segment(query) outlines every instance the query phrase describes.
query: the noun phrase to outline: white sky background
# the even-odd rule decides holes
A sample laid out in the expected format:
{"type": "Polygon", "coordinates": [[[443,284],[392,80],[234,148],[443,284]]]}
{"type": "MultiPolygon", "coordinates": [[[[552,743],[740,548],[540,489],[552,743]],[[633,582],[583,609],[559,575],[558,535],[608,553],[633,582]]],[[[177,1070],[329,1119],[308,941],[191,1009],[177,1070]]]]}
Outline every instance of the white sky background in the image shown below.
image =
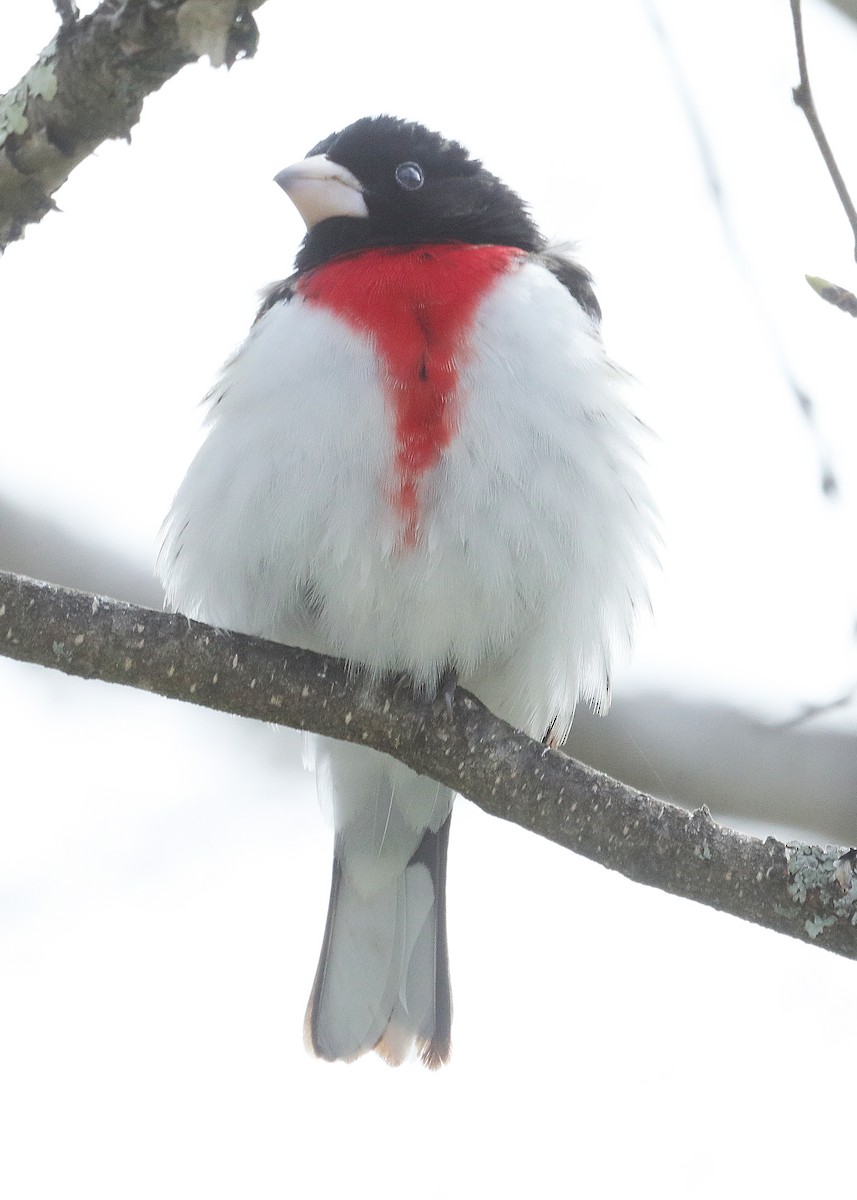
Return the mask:
{"type": "MultiPolygon", "coordinates": [[[[296,762],[296,737],[0,661],[0,1196],[24,1200],[60,1195],[189,1197],[541,1195],[741,1196],[818,1183],[838,1144],[845,1167],[854,1129],[847,1082],[857,988],[853,965],[627,883],[460,804],[450,857],[450,936],[456,1007],[454,1065],[437,1076],[369,1061],[338,1070],[311,1061],[299,1036],[327,904],[329,839],[296,762]]],[[[651,454],[667,544],[653,622],[623,683],[736,700],[782,715],[854,685],[857,494],[854,322],[812,296],[805,271],[855,286],[849,229],[790,90],[797,75],[786,3],[657,4],[713,145],[739,241],[795,375],[815,399],[820,436],[843,488],[836,504],[820,499],[818,453],[785,383],[757,301],[727,247],[674,81],[640,0],[527,4],[526,12],[440,1],[417,16],[399,3],[313,7],[268,0],[258,57],[228,73],[190,67],[148,101],[131,146],[108,144],[78,170],[58,198],[63,212],[32,229],[0,262],[1,490],[146,564],[173,491],[196,445],[199,399],[251,322],[261,285],[288,272],[303,227],[271,177],[332,129],[379,110],[421,120],[463,141],[526,197],[545,231],[577,241],[598,282],[610,352],[641,380],[638,408],[660,437],[651,454]]],[[[855,29],[823,5],[806,3],[807,37],[817,99],[844,173],[857,192],[855,29]]],[[[0,46],[0,89],[13,84],[56,28],[52,4],[20,3],[0,46]]]]}

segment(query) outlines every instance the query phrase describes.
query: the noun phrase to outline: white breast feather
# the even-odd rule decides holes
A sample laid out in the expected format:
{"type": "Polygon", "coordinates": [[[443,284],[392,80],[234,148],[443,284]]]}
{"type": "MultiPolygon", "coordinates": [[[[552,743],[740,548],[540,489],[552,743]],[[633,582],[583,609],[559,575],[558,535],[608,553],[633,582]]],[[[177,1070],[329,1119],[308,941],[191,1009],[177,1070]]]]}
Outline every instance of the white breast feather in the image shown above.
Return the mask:
{"type": "Polygon", "coordinates": [[[478,309],[470,354],[459,366],[459,432],[420,485],[420,534],[414,549],[400,548],[401,518],[389,500],[395,480],[393,423],[371,344],[336,317],[298,297],[270,309],[225,372],[209,417],[209,434],[179,491],[166,525],[160,567],[172,606],[215,624],[341,655],[376,670],[406,670],[429,688],[448,665],[457,666],[461,682],[512,723],[540,737],[555,717],[563,734],[579,695],[601,706],[608,700],[610,662],[645,597],[645,565],[653,553],[655,523],[637,449],[643,430],[623,402],[624,378],[609,362],[592,321],[548,270],[530,261],[500,281],[478,309]]]}

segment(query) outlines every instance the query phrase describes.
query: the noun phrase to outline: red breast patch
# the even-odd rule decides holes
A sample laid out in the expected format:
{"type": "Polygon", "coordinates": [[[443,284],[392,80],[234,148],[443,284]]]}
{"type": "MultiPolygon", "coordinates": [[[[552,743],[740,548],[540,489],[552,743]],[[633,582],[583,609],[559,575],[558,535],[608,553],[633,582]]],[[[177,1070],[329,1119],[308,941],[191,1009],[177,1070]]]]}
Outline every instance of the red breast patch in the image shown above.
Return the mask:
{"type": "Polygon", "coordinates": [[[396,441],[396,482],[390,498],[403,520],[402,547],[412,547],[418,539],[420,519],[418,487],[421,477],[436,465],[457,431],[458,417],[456,398],[459,371],[467,351],[467,342],[478,304],[488,291],[524,254],[515,247],[441,244],[399,248],[380,248],[335,260],[307,274],[296,289],[307,301],[322,305],[371,338],[383,363],[386,395],[394,422],[396,441]]]}

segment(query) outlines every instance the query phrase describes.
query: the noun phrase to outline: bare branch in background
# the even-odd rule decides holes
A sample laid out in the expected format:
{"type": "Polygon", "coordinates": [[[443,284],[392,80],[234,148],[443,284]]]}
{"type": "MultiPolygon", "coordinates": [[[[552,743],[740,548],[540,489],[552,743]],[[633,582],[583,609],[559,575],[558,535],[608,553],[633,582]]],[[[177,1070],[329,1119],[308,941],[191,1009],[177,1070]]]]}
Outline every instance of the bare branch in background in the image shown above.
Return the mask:
{"type": "Polygon", "coordinates": [[[795,729],[809,721],[817,718],[848,707],[852,704],[857,696],[857,687],[852,687],[851,689],[830,701],[818,704],[806,704],[792,717],[784,721],[776,723],[772,727],[783,731],[795,729]]]}
{"type": "Polygon", "coordinates": [[[857,260],[857,213],[822,126],[816,109],[809,80],[802,23],[801,0],[791,0],[791,7],[800,77],[799,85],[793,89],[794,102],[804,113],[823,158],[851,227],[855,240],[854,255],[857,260]]]}
{"type": "Polygon", "coordinates": [[[839,494],[839,485],[826,447],[821,436],[816,417],[814,401],[797,377],[790,361],[790,357],[741,241],[732,216],[715,151],[698,104],[690,77],[663,21],[656,0],[643,0],[643,6],[653,31],[660,43],[664,59],[693,137],[726,245],[755,303],[760,323],[764,329],[778,366],[813,438],[819,465],[819,480],[822,494],[831,499],[839,494]]]}
{"type": "Polygon", "coordinates": [[[846,17],[857,23],[857,0],[828,0],[828,3],[846,17]]]}
{"type": "Polygon", "coordinates": [[[17,86],[0,99],[0,253],[55,206],[52,197],[78,165],[107,138],[128,138],[140,116],[144,99],[187,64],[207,54],[215,67],[255,53],[258,32],[252,13],[264,0],[104,0],[93,13],[76,20],[76,5],[67,0],[55,0],[63,22],[57,34],[17,86]]]}
{"type": "MultiPolygon", "coordinates": [[[[462,689],[455,693],[452,716],[431,714],[402,677],[369,684],[339,660],[215,628],[186,619],[0,572],[0,651],[11,658],[55,668],[68,674],[127,685],[218,710],[319,733],[376,748],[465,795],[489,813],[515,823],[637,881],[707,905],[850,958],[857,957],[857,888],[848,859],[836,848],[803,846],[747,836],[717,825],[705,808],[691,812],[649,797],[513,730],[462,689]]],[[[589,920],[598,915],[597,897],[593,897],[589,920]]]]}

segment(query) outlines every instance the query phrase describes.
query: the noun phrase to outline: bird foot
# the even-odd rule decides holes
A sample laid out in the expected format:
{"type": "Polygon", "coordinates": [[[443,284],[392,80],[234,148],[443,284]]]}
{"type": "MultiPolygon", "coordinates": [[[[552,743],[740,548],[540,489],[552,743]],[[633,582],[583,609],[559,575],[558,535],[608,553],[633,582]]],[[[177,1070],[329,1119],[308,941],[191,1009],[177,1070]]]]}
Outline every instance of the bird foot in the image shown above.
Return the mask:
{"type": "Polygon", "coordinates": [[[449,668],[440,678],[435,700],[443,702],[447,719],[451,722],[453,718],[453,710],[455,694],[458,683],[458,672],[453,668],[449,668]]]}
{"type": "Polygon", "coordinates": [[[436,689],[433,694],[421,688],[413,688],[413,697],[419,711],[419,725],[422,730],[437,716],[439,706],[444,720],[451,722],[453,718],[455,692],[458,684],[458,676],[456,670],[448,670],[443,673],[438,682],[436,689]]]}

